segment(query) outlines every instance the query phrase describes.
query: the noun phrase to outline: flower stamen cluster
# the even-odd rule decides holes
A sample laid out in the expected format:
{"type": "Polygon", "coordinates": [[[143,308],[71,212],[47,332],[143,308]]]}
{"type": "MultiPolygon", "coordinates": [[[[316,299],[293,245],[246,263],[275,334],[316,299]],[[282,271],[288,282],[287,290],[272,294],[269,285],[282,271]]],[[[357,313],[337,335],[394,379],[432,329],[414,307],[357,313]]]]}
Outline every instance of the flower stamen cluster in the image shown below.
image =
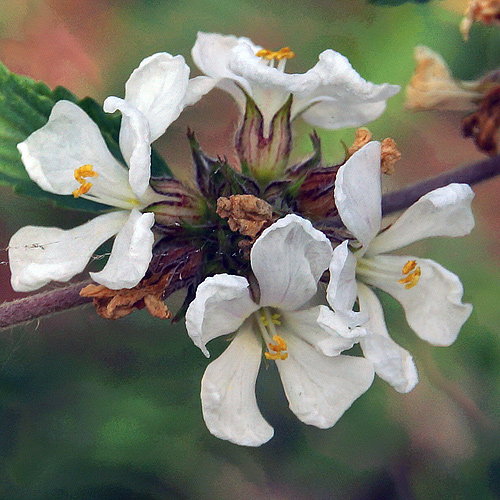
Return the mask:
{"type": "MultiPolygon", "coordinates": [[[[199,33],[192,58],[205,75],[191,80],[183,57],[162,53],[146,58],[127,80],[124,99],[112,96],[104,101],[105,112],[120,111],[119,154],[113,154],[99,128],[81,107],[69,101],[58,101],[47,123],[17,146],[30,177],[45,191],[103,203],[114,209],[74,229],[23,227],[13,236],[9,248],[13,288],[29,292],[53,280],[67,281],[83,270],[97,248],[114,236],[113,248],[103,269],[90,275],[98,285],[88,285],[80,294],[92,298],[100,315],[115,320],[143,307],[162,320],[173,316],[164,301],[176,290],[187,287],[186,300],[174,319],[185,315],[188,335],[208,358],[207,342],[230,334],[231,344],[204,372],[201,390],[203,417],[213,435],[242,445],[258,446],[272,438],[273,430],[260,413],[255,396],[255,382],[262,362],[275,361],[291,409],[302,422],[321,428],[332,427],[355,400],[369,388],[376,373],[401,393],[410,392],[419,380],[412,356],[390,338],[374,287],[389,293],[403,305],[410,327],[422,338],[435,345],[451,345],[472,309],[462,302],[463,289],[459,278],[432,260],[386,254],[428,236],[465,236],[475,224],[469,207],[474,193],[466,184],[451,184],[424,195],[390,226],[383,229],[381,176],[392,172],[400,154],[393,139],[375,143],[368,129],[357,129],[355,142],[338,165],[324,166],[318,133],[311,134],[313,154],[299,163],[288,165],[292,147],[292,122],[300,116],[312,125],[330,129],[363,125],[382,114],[387,99],[399,91],[399,86],[367,82],[358,75],[345,57],[329,49],[320,54],[318,63],[304,74],[285,74],[285,63],[296,55],[288,46],[274,52],[257,46],[245,38],[199,33]],[[216,86],[231,93],[242,109],[242,122],[234,142],[240,163],[236,168],[223,158],[212,159],[202,151],[191,130],[188,134],[196,175],[195,187],[171,177],[165,163],[162,175],[155,175],[152,144],[185,108],[216,86]],[[73,177],[81,186],[71,192],[73,177]],[[362,351],[349,352],[358,343],[362,351]]],[[[477,106],[477,97],[495,82],[486,79],[472,89],[455,82],[443,61],[431,51],[421,48],[417,55],[424,59],[409,89],[416,107],[425,108],[428,96],[434,104],[460,109],[448,94],[459,98],[460,106],[477,106]]],[[[497,124],[498,98],[489,106],[488,125],[497,124]]]]}
{"type": "Polygon", "coordinates": [[[410,289],[417,285],[421,275],[421,269],[419,265],[417,268],[417,264],[416,260],[410,260],[402,267],[402,274],[406,276],[398,280],[398,283],[405,285],[405,289],[410,289]]]}
{"type": "Polygon", "coordinates": [[[288,47],[283,47],[277,51],[273,51],[266,49],[260,49],[255,55],[269,61],[274,60],[280,61],[284,59],[290,59],[294,58],[296,54],[288,47]]]}
{"type": "Polygon", "coordinates": [[[278,313],[271,313],[268,307],[264,307],[260,310],[261,314],[255,313],[254,315],[264,341],[267,344],[269,351],[264,351],[264,357],[269,360],[286,360],[288,357],[286,341],[278,334],[274,325],[280,325],[282,324],[280,320],[282,314],[278,313]],[[270,342],[271,338],[274,343],[270,342]]]}
{"type": "Polygon", "coordinates": [[[84,194],[88,193],[93,184],[85,180],[85,178],[94,177],[98,177],[98,173],[93,170],[93,165],[87,164],[75,169],[74,174],[75,180],[82,185],[77,189],[72,192],[73,196],[77,198],[84,194]]]}

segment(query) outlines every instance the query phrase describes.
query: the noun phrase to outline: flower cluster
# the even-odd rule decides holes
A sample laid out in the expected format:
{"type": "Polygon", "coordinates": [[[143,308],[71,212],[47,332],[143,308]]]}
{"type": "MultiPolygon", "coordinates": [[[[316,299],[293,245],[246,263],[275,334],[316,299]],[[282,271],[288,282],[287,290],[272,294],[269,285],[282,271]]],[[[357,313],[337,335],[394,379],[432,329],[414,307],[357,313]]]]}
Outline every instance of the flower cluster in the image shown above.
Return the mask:
{"type": "MultiPolygon", "coordinates": [[[[472,309],[462,302],[463,289],[458,277],[431,260],[411,256],[385,255],[426,237],[467,235],[475,224],[470,208],[473,192],[467,184],[452,184],[427,193],[389,226],[382,220],[381,176],[391,172],[400,154],[391,138],[380,144],[363,128],[339,165],[324,164],[319,137],[312,133],[313,153],[300,163],[290,163],[293,121],[299,117],[315,127],[331,129],[362,126],[382,115],[388,98],[399,92],[399,86],[366,82],[341,54],[329,49],[320,54],[318,63],[304,74],[285,73],[286,62],[296,55],[288,46],[275,52],[256,45],[246,38],[200,33],[192,51],[193,60],[204,75],[189,79],[190,70],[182,57],[160,52],[144,60],[127,80],[124,99],[112,96],[104,101],[105,112],[120,111],[119,152],[109,148],[98,126],[77,104],[60,100],[54,107],[47,124],[18,145],[27,173],[43,189],[55,194],[85,198],[112,209],[74,229],[23,227],[12,238],[8,249],[14,290],[33,291],[52,281],[66,282],[83,270],[98,248],[114,236],[114,242],[104,269],[89,274],[97,284],[83,289],[82,294],[93,298],[99,314],[115,319],[143,307],[160,318],[172,317],[161,301],[178,288],[187,289],[186,300],[177,317],[185,315],[188,336],[208,357],[207,342],[227,334],[233,337],[224,353],[208,365],[201,386],[202,414],[211,434],[241,445],[258,446],[271,439],[274,431],[258,410],[254,386],[262,362],[276,364],[291,410],[302,422],[321,428],[331,427],[370,386],[376,374],[402,393],[410,392],[419,380],[412,356],[390,338],[375,287],[395,297],[404,308],[409,325],[419,337],[434,345],[451,345],[472,309]],[[189,186],[168,175],[152,175],[152,144],[185,109],[216,87],[230,93],[242,114],[234,144],[240,166],[204,154],[192,130],[188,134],[197,183],[189,186]]],[[[425,69],[439,84],[437,102],[443,102],[443,87],[449,88],[468,105],[476,98],[475,92],[453,82],[443,62],[440,71],[425,69]]],[[[414,82],[413,101],[421,102],[422,86],[414,82]]]]}

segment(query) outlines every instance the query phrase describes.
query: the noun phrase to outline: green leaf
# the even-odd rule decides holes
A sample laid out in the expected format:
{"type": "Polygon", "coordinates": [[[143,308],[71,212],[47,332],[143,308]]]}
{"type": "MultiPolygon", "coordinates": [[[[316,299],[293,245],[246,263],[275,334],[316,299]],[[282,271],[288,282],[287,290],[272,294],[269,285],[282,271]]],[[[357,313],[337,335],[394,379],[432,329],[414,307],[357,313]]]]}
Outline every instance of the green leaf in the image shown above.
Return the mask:
{"type": "MultiPolygon", "coordinates": [[[[80,100],[68,90],[62,87],[56,87],[53,91],[42,82],[36,82],[30,78],[12,73],[0,63],[0,184],[12,187],[17,193],[50,202],[63,208],[96,212],[110,209],[106,206],[84,199],[52,194],[43,190],[28,177],[16,145],[23,141],[32,133],[46,124],[54,104],[60,100],[67,100],[79,105],[98,126],[110,151],[119,161],[124,162],[120,150],[118,141],[121,117],[117,115],[110,115],[104,112],[99,104],[89,97],[80,100]]],[[[168,167],[155,151],[152,151],[152,175],[172,175],[168,167]]]]}

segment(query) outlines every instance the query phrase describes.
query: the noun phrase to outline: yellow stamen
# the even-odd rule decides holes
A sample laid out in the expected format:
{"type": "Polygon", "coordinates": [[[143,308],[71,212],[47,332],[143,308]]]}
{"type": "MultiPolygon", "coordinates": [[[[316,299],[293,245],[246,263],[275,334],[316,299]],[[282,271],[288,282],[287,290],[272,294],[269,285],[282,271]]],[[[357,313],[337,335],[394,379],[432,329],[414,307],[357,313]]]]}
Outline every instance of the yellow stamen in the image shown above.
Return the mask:
{"type": "Polygon", "coordinates": [[[267,358],[265,359],[276,360],[280,359],[283,360],[287,359],[288,355],[287,350],[287,345],[285,341],[278,335],[274,335],[273,338],[275,344],[269,343],[268,345],[271,352],[265,352],[264,355],[267,358]]]}
{"type": "Polygon", "coordinates": [[[98,173],[93,170],[93,165],[87,164],[75,169],[74,174],[75,180],[79,182],[82,185],[72,193],[75,198],[77,198],[84,194],[88,192],[92,186],[92,183],[83,180],[88,177],[98,177],[98,173]]]}
{"type": "Polygon", "coordinates": [[[405,285],[405,289],[410,289],[417,285],[421,275],[421,269],[419,265],[417,268],[417,262],[414,260],[407,262],[404,266],[401,273],[406,275],[406,276],[398,280],[398,283],[405,285]]]}
{"type": "MultiPolygon", "coordinates": [[[[271,316],[271,318],[272,324],[277,325],[281,325],[281,320],[280,322],[281,314],[277,313],[276,313],[271,316]]],[[[267,318],[263,312],[260,317],[260,319],[265,327],[269,327],[269,323],[267,318]]]]}
{"type": "Polygon", "coordinates": [[[291,59],[295,57],[295,53],[288,47],[284,47],[277,51],[272,51],[267,49],[263,49],[259,50],[256,54],[257,57],[261,57],[266,60],[275,60],[280,61],[283,59],[291,59]]]}
{"type": "Polygon", "coordinates": [[[402,273],[406,275],[407,274],[414,270],[416,267],[416,261],[414,260],[410,260],[412,261],[408,261],[404,266],[402,270],[402,273]]]}
{"type": "Polygon", "coordinates": [[[263,312],[260,316],[260,319],[263,325],[267,328],[269,325],[269,324],[266,317],[264,313],[263,312]]]}

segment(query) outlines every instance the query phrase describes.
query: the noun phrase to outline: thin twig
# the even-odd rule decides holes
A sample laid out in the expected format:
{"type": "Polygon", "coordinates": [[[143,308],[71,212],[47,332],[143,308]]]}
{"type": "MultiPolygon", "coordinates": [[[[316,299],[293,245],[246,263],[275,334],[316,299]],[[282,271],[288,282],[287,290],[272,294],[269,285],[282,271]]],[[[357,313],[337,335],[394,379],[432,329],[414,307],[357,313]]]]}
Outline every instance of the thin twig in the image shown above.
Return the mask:
{"type": "Polygon", "coordinates": [[[433,190],[447,185],[451,183],[464,183],[472,185],[485,181],[500,174],[500,156],[495,156],[478,163],[462,167],[436,176],[400,190],[384,195],[382,201],[382,209],[383,215],[389,215],[393,213],[407,208],[424,195],[433,190]]]}
{"type": "Polygon", "coordinates": [[[86,304],[92,301],[92,299],[80,296],[80,289],[92,282],[88,280],[70,285],[66,287],[40,293],[24,298],[9,302],[4,303],[0,305],[0,329],[3,329],[31,321],[38,318],[86,304]]]}

